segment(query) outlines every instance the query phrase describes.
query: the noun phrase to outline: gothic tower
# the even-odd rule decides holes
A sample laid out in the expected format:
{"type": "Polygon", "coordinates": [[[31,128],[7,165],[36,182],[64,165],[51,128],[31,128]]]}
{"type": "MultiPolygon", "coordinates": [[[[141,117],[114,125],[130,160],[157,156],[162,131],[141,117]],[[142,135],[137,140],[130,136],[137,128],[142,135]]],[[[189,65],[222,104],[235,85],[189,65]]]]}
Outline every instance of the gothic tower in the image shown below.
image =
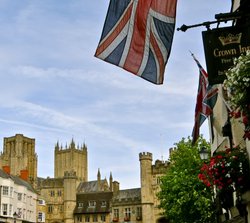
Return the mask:
{"type": "Polygon", "coordinates": [[[88,170],[87,151],[87,147],[84,143],[80,148],[79,146],[76,148],[73,138],[68,148],[66,144],[66,148],[59,147],[59,143],[56,144],[54,154],[54,165],[55,163],[54,170],[54,177],[57,178],[63,178],[66,171],[74,171],[76,174],[76,176],[79,180],[86,181],[88,180],[88,170]]]}
{"type": "Polygon", "coordinates": [[[4,140],[3,151],[0,156],[0,168],[1,168],[13,175],[19,176],[31,183],[34,187],[37,179],[37,155],[35,152],[35,139],[30,138],[26,137],[21,134],[16,134],[15,136],[9,137],[5,137],[4,140]]]}
{"type": "Polygon", "coordinates": [[[142,212],[142,216],[143,222],[154,222],[154,200],[152,184],[152,153],[146,153],[144,152],[139,154],[140,165],[141,183],[141,194],[142,212]]]}

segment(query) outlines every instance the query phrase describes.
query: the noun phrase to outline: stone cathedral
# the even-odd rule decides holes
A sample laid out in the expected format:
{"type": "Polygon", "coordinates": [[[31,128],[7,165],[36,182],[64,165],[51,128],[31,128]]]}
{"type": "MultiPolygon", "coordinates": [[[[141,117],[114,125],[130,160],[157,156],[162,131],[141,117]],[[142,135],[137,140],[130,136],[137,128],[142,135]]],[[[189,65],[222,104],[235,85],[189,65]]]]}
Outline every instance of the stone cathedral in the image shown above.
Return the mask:
{"type": "Polygon", "coordinates": [[[37,191],[39,198],[39,204],[42,204],[43,208],[38,208],[38,222],[51,223],[67,223],[104,222],[108,223],[113,222],[148,223],[161,223],[168,222],[162,215],[158,207],[159,202],[156,195],[159,190],[160,177],[165,173],[168,166],[168,161],[157,160],[152,164],[153,158],[152,154],[144,152],[139,154],[141,187],[137,188],[121,190],[119,182],[114,180],[111,172],[109,179],[102,179],[100,169],[97,170],[97,178],[93,181],[88,181],[88,150],[86,145],[76,146],[73,138],[68,147],[59,146],[59,142],[56,143],[54,150],[54,177],[41,178],[37,176],[37,166],[38,158],[35,152],[35,140],[24,136],[21,134],[16,134],[15,136],[4,138],[3,150],[0,156],[0,160],[1,168],[13,175],[21,176],[29,182],[37,191]]]}

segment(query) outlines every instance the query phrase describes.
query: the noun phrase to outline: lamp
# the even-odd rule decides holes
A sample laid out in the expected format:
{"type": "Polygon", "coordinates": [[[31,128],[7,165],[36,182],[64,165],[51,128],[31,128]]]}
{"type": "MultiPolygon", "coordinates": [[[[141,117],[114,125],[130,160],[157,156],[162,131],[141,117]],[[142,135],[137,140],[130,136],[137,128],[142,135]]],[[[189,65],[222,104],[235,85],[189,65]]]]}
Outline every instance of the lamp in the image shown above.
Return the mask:
{"type": "Polygon", "coordinates": [[[205,160],[208,159],[208,149],[207,151],[206,147],[202,147],[200,151],[199,152],[201,160],[205,160]]]}
{"type": "Polygon", "coordinates": [[[14,221],[14,223],[16,223],[16,219],[18,218],[18,215],[15,211],[13,215],[14,221]]]}

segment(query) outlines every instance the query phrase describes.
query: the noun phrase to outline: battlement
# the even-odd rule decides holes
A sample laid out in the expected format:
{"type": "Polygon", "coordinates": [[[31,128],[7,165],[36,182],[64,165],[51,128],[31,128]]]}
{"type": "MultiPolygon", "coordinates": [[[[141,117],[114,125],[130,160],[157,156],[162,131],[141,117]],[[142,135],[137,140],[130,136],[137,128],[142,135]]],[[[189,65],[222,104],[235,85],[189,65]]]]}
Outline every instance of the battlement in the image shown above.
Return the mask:
{"type": "Polygon", "coordinates": [[[153,174],[161,174],[165,173],[169,165],[169,162],[167,161],[160,160],[156,160],[154,165],[152,165],[152,170],[153,174]]]}
{"type": "Polygon", "coordinates": [[[143,152],[139,154],[139,158],[140,162],[142,160],[148,160],[152,161],[153,157],[152,153],[148,152],[143,152]]]}
{"type": "Polygon", "coordinates": [[[64,173],[64,177],[67,178],[76,178],[76,171],[70,170],[72,171],[65,171],[64,173]]]}
{"type": "Polygon", "coordinates": [[[16,134],[15,136],[9,137],[4,137],[4,141],[5,143],[12,142],[24,142],[31,143],[35,143],[35,139],[33,138],[29,138],[25,136],[22,134],[16,134]]]}

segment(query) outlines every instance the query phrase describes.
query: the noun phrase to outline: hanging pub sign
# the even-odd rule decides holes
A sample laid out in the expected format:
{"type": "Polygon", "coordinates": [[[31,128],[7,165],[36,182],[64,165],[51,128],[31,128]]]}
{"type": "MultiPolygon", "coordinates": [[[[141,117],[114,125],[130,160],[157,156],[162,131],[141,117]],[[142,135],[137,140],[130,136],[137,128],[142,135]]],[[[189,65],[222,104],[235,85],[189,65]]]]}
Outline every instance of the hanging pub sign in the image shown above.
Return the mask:
{"type": "Polygon", "coordinates": [[[202,32],[204,48],[205,55],[209,82],[211,84],[217,84],[222,83],[225,78],[225,73],[229,68],[233,66],[234,58],[238,57],[243,53],[250,49],[250,27],[235,27],[231,27],[219,28],[202,32]]]}

